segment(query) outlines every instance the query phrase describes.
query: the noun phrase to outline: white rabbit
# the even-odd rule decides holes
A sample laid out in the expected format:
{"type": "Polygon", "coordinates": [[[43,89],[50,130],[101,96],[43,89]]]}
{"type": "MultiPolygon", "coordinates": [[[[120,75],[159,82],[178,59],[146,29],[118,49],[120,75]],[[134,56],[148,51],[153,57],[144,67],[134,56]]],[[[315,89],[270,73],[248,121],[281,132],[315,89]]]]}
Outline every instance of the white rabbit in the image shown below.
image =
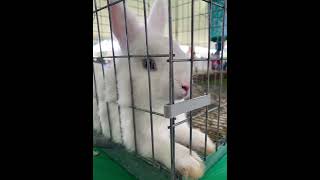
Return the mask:
{"type": "MultiPolygon", "coordinates": [[[[116,63],[117,77],[118,87],[116,85],[116,80],[113,65],[105,70],[105,80],[102,79],[101,65],[95,65],[99,104],[98,108],[94,107],[94,111],[98,111],[100,119],[94,114],[94,127],[97,131],[101,131],[107,138],[110,138],[110,130],[107,113],[106,102],[109,104],[109,113],[112,135],[112,140],[118,143],[123,143],[129,151],[134,151],[135,147],[134,138],[133,123],[131,103],[131,91],[128,58],[117,58],[116,63]],[[116,103],[120,104],[120,118],[117,104],[116,103]],[[116,88],[118,88],[119,96],[118,102],[116,88]]],[[[189,153],[189,135],[189,126],[186,122],[175,127],[175,164],[176,168],[182,175],[194,178],[198,178],[202,176],[204,171],[204,164],[196,152],[189,153]]],[[[148,40],[149,54],[169,54],[169,39],[163,35],[168,18],[168,9],[166,0],[155,0],[148,19],[148,40]]],[[[152,57],[150,61],[150,73],[153,111],[163,113],[164,105],[169,102],[169,64],[167,61],[168,57],[152,57]]],[[[132,58],[130,60],[131,64],[133,93],[133,97],[136,108],[137,107],[149,110],[149,101],[148,78],[145,58],[132,58]]],[[[170,168],[170,135],[168,127],[170,120],[153,114],[154,150],[155,159],[170,168]]],[[[134,110],[135,115],[136,139],[138,153],[145,157],[152,158],[150,114],[138,110],[134,110]]],[[[127,20],[128,36],[130,55],[146,55],[146,43],[145,38],[144,25],[138,24],[136,17],[127,9],[127,20]]],[[[118,41],[121,48],[121,52],[116,52],[116,55],[127,55],[126,35],[125,30],[123,4],[119,3],[111,7],[111,21],[113,33],[118,41]]],[[[176,101],[181,100],[189,95],[190,63],[184,62],[174,64],[174,90],[176,101]]],[[[193,129],[192,142],[192,146],[193,150],[204,152],[205,143],[205,134],[197,129],[193,129]]],[[[177,43],[173,41],[173,52],[176,58],[188,58],[186,54],[182,51],[177,43]]],[[[212,153],[215,149],[215,145],[208,137],[207,144],[207,152],[212,153]]],[[[185,113],[178,116],[176,122],[186,119],[185,113]]],[[[95,98],[96,94],[94,88],[94,106],[96,102],[95,98]]]]}

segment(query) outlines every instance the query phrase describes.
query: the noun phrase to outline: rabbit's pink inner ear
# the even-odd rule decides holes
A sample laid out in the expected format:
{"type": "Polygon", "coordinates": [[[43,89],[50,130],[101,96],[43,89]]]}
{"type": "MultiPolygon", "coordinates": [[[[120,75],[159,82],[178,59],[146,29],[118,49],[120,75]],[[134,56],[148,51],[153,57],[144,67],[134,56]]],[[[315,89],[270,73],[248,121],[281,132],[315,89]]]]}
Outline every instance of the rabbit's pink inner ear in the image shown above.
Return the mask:
{"type": "MultiPolygon", "coordinates": [[[[127,43],[125,20],[123,4],[121,3],[116,4],[110,7],[111,21],[112,29],[113,33],[117,39],[121,48],[122,49],[126,49],[127,45],[126,43],[127,43]]],[[[135,34],[139,32],[139,28],[140,28],[136,19],[135,15],[131,13],[128,9],[128,7],[126,7],[127,26],[128,38],[128,43],[132,42],[133,39],[135,34]]]]}
{"type": "Polygon", "coordinates": [[[153,31],[157,31],[158,33],[163,34],[165,29],[165,26],[168,20],[168,11],[167,0],[156,0],[153,4],[150,14],[148,18],[148,27],[153,31]]]}

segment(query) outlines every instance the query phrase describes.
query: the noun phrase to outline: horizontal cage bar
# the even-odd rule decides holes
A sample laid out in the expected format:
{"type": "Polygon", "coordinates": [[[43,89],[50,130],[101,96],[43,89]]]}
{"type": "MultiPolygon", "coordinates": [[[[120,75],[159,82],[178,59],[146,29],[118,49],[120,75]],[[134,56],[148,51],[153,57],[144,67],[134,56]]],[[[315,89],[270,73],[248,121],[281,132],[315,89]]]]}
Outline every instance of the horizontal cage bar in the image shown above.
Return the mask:
{"type": "Polygon", "coordinates": [[[119,0],[112,3],[109,3],[109,5],[107,5],[93,11],[94,14],[104,9],[108,8],[108,7],[116,4],[123,1],[124,0],[119,0]]]}
{"type": "MultiPolygon", "coordinates": [[[[188,117],[187,119],[185,119],[177,123],[173,124],[173,126],[172,127],[178,126],[179,125],[189,121],[188,117]]],[[[208,113],[213,111],[217,110],[219,106],[215,106],[217,107],[214,107],[208,110],[208,113]]],[[[198,114],[195,116],[193,116],[193,118],[197,118],[197,117],[205,115],[207,112],[203,112],[203,113],[198,114]]],[[[223,107],[227,105],[227,103],[226,103],[222,105],[220,106],[223,107]]],[[[168,130],[169,128],[170,130],[171,126],[168,126],[168,130]]]]}
{"type": "MultiPolygon", "coordinates": [[[[131,106],[122,106],[117,103],[118,102],[113,101],[109,101],[106,103],[110,103],[115,104],[121,107],[125,107],[132,108],[136,110],[141,111],[148,113],[150,113],[150,111],[139,107],[131,106]]],[[[158,116],[164,117],[164,114],[158,112],[152,111],[151,113],[158,116]]]]}
{"type": "MultiPolygon", "coordinates": [[[[191,63],[191,59],[173,59],[172,62],[186,62],[190,61],[191,63]]],[[[208,61],[208,58],[204,58],[206,59],[193,59],[193,61],[208,61]]],[[[222,60],[227,60],[227,58],[223,58],[222,60]]],[[[169,62],[169,60],[166,61],[169,62]]],[[[210,61],[212,61],[211,59],[210,61]]],[[[220,62],[220,59],[219,60],[220,62]]]]}
{"type": "Polygon", "coordinates": [[[189,112],[193,110],[201,108],[210,104],[211,100],[210,94],[206,95],[191,99],[174,104],[165,105],[164,108],[164,117],[168,118],[172,118],[184,113],[189,112]]]}

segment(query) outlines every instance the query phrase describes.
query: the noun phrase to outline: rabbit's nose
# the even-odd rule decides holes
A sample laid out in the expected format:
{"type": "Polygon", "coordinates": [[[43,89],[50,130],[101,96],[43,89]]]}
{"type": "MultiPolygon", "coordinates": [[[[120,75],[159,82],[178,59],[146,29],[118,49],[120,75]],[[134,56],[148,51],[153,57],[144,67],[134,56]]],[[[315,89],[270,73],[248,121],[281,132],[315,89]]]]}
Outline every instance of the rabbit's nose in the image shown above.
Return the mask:
{"type": "Polygon", "coordinates": [[[184,89],[187,93],[190,87],[189,84],[182,84],[182,89],[184,89]]]}

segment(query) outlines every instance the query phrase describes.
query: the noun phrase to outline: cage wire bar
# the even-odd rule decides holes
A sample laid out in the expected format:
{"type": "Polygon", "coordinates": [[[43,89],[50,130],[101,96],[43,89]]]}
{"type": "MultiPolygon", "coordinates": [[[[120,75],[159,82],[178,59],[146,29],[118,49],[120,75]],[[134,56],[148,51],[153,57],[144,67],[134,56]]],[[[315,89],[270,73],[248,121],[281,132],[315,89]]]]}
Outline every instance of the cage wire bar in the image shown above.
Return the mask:
{"type": "MultiPolygon", "coordinates": [[[[173,43],[172,30],[172,21],[171,4],[171,0],[168,0],[168,20],[169,40],[169,104],[174,104],[174,82],[173,63],[173,43]]],[[[171,180],[175,180],[175,174],[176,176],[175,169],[175,129],[173,126],[173,125],[175,122],[176,117],[172,117],[171,119],[170,117],[170,144],[171,164],[171,180]]]]}
{"type": "Polygon", "coordinates": [[[148,84],[149,102],[150,117],[151,131],[151,139],[152,153],[152,157],[153,161],[155,160],[154,157],[154,144],[153,131],[153,127],[152,104],[151,88],[150,73],[150,64],[148,40],[148,33],[147,22],[146,15],[147,17],[146,10],[146,4],[145,0],[143,0],[144,19],[145,37],[146,48],[147,58],[147,62],[148,84]]]}
{"type": "MultiPolygon", "coordinates": [[[[97,4],[96,0],[94,0],[95,14],[95,15],[97,22],[98,38],[100,54],[100,58],[101,60],[103,55],[102,52],[101,41],[100,30],[99,23],[98,12],[96,11],[97,9],[97,4]]],[[[107,114],[108,118],[109,130],[111,140],[113,140],[111,127],[111,123],[109,111],[109,106],[107,102],[106,101],[107,114]]],[[[95,75],[94,77],[95,85],[96,97],[98,100],[98,95],[97,91],[96,80],[95,75]]],[[[103,75],[103,80],[105,77],[105,76],[103,64],[101,64],[102,71],[103,75]]],[[[99,101],[97,101],[97,107],[99,107],[99,101]]],[[[95,72],[93,69],[93,73],[95,74],[95,72]]],[[[119,118],[120,123],[121,125],[121,122],[119,118]]],[[[93,68],[94,70],[94,65],[93,68]]],[[[119,114],[120,116],[120,111],[119,114]]]]}
{"type": "MultiPolygon", "coordinates": [[[[119,98],[118,85],[118,81],[116,77],[117,77],[117,72],[115,59],[114,44],[113,38],[112,29],[111,23],[109,23],[110,27],[110,32],[111,44],[113,60],[114,70],[115,79],[116,89],[116,99],[118,102],[119,98]]],[[[106,102],[108,118],[109,122],[110,136],[112,140],[112,129],[110,117],[109,104],[110,103],[106,102]]],[[[110,10],[109,1],[110,0],[107,0],[108,12],[109,22],[111,22],[110,10]]],[[[117,105],[119,117],[120,122],[121,120],[121,112],[120,107],[121,106],[117,105]]]]}
{"type": "MultiPolygon", "coordinates": [[[[191,3],[191,58],[190,75],[190,99],[192,99],[192,86],[193,80],[192,82],[193,73],[193,69],[194,51],[194,0],[192,0],[191,3]]],[[[189,130],[190,128],[189,137],[189,152],[191,156],[192,150],[192,117],[192,111],[190,111],[189,114],[189,127],[190,125],[189,130]]]]}
{"type": "MultiPolygon", "coordinates": [[[[124,18],[125,24],[126,42],[127,49],[128,61],[129,75],[130,80],[131,98],[131,104],[133,107],[135,106],[133,94],[133,88],[132,77],[130,53],[128,37],[127,19],[126,6],[126,1],[124,0],[123,1],[124,18]]],[[[137,155],[137,146],[136,133],[136,129],[135,112],[133,108],[132,110],[133,122],[134,136],[135,152],[137,155]]]]}
{"type": "MultiPolygon", "coordinates": [[[[207,85],[206,94],[209,94],[210,80],[209,72],[210,58],[210,45],[211,43],[210,39],[211,33],[210,35],[211,29],[211,3],[208,3],[208,49],[207,66],[207,85]]],[[[204,160],[206,160],[207,152],[207,147],[208,125],[208,106],[206,106],[206,110],[205,125],[205,141],[204,156],[204,160]]]]}
{"type": "MultiPolygon", "coordinates": [[[[210,77],[209,70],[211,58],[210,54],[211,40],[210,36],[212,19],[211,15],[212,7],[215,6],[222,8],[224,13],[223,17],[222,34],[221,38],[222,44],[222,48],[219,60],[221,65],[223,64],[224,56],[224,30],[225,22],[224,20],[227,8],[225,3],[222,5],[212,1],[206,0],[197,0],[207,4],[207,21],[208,27],[207,58],[201,59],[196,59],[194,52],[195,48],[194,39],[195,30],[200,30],[194,28],[195,8],[195,0],[191,0],[191,16],[185,18],[190,18],[191,24],[190,30],[191,42],[191,56],[187,59],[174,59],[173,44],[173,32],[175,33],[176,39],[179,39],[178,27],[177,23],[179,19],[177,16],[179,1],[175,0],[176,15],[175,19],[173,18],[172,9],[172,0],[168,0],[168,20],[169,52],[168,54],[149,54],[148,31],[147,18],[146,20],[147,12],[146,1],[142,0],[143,4],[143,15],[145,35],[146,54],[142,55],[134,55],[130,54],[130,49],[128,39],[128,35],[126,5],[127,0],[119,0],[111,3],[107,0],[107,4],[101,7],[97,8],[97,0],[94,0],[94,9],[93,14],[97,24],[97,36],[99,45],[100,55],[99,57],[93,57],[93,63],[101,64],[103,75],[103,79],[105,75],[103,63],[108,63],[112,58],[115,78],[117,101],[119,97],[116,64],[116,60],[127,59],[128,63],[131,97],[131,106],[128,106],[132,109],[135,152],[138,157],[137,147],[135,110],[146,112],[150,115],[151,130],[152,164],[155,165],[154,152],[153,115],[164,116],[164,114],[152,111],[152,98],[150,74],[150,59],[153,57],[168,57],[169,71],[169,105],[175,104],[174,99],[174,62],[190,62],[190,68],[191,72],[190,77],[190,99],[193,99],[192,84],[193,86],[193,78],[194,62],[206,62],[207,66],[206,72],[207,80],[205,91],[206,96],[210,94],[210,77]],[[142,57],[147,59],[147,70],[149,94],[149,110],[134,106],[134,97],[131,64],[131,57],[142,57]],[[114,40],[112,30],[110,8],[119,3],[123,3],[125,29],[127,53],[126,55],[115,55],[114,44],[114,40]],[[105,55],[102,54],[101,39],[101,31],[99,25],[99,14],[105,9],[109,10],[108,11],[109,24],[112,54],[111,56],[105,55]],[[173,27],[174,20],[176,25],[173,27]]],[[[190,117],[175,124],[176,117],[170,117],[170,124],[168,128],[170,131],[171,170],[171,180],[176,180],[175,163],[175,127],[183,123],[190,122],[189,141],[189,152],[192,153],[192,119],[202,115],[200,114],[193,117],[192,110],[188,113],[190,117]]],[[[219,83],[218,106],[211,109],[210,110],[208,104],[205,108],[205,137],[204,160],[206,160],[207,153],[208,119],[208,113],[217,110],[217,128],[216,133],[218,136],[220,127],[221,102],[221,98],[223,78],[223,67],[219,69],[220,76],[219,83]]],[[[117,104],[120,124],[121,141],[123,142],[121,124],[121,112],[120,105],[116,102],[106,102],[108,120],[111,140],[112,140],[112,131],[110,117],[109,103],[113,103],[117,104]]],[[[97,89],[95,69],[93,65],[94,84],[97,103],[98,106],[99,101],[97,89]]],[[[216,81],[216,71],[214,71],[214,88],[216,81]]],[[[177,177],[181,180],[181,175],[177,177]]],[[[182,5],[189,4],[187,3],[182,3],[182,5]]],[[[200,11],[200,4],[199,6],[199,13],[200,11]]],[[[138,5],[139,0],[137,2],[138,5]]]]}
{"type": "MultiPolygon", "coordinates": [[[[100,52],[100,57],[102,57],[102,53],[101,42],[100,30],[99,23],[99,19],[97,11],[95,14],[96,15],[97,25],[98,25],[97,28],[98,33],[98,37],[100,52]]],[[[101,64],[103,76],[103,78],[105,77],[103,64],[101,64]]],[[[95,11],[97,9],[97,5],[96,0],[94,0],[95,11]]]]}
{"type": "MultiPolygon", "coordinates": [[[[219,61],[221,66],[223,61],[224,43],[224,36],[225,20],[226,6],[224,5],[219,5],[216,3],[214,3],[214,5],[219,7],[223,9],[222,24],[221,41],[222,47],[220,56],[219,61]]],[[[219,97],[218,104],[218,108],[217,125],[217,133],[216,131],[217,137],[219,134],[220,122],[221,104],[221,98],[222,84],[223,80],[222,73],[222,69],[220,66],[220,79],[219,94],[218,99],[219,97]]],[[[226,4],[225,1],[226,0],[224,0],[224,4],[226,4]]],[[[216,149],[217,151],[217,147],[216,145],[216,149]]],[[[217,141],[216,142],[217,144],[217,141]]]]}

